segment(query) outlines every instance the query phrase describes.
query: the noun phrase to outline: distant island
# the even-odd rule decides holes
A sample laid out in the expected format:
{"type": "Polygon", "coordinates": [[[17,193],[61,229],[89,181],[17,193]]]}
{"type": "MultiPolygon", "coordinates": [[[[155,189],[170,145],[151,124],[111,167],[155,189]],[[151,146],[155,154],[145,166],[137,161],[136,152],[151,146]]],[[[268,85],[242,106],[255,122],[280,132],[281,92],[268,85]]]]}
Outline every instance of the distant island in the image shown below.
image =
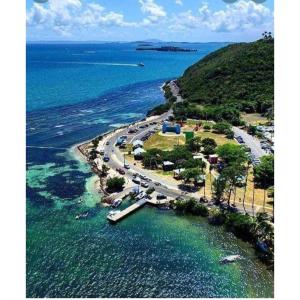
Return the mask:
{"type": "Polygon", "coordinates": [[[139,47],[135,49],[139,51],[152,50],[156,51],[173,52],[197,52],[197,49],[190,49],[177,47],[171,46],[164,46],[160,47],[139,47]]]}

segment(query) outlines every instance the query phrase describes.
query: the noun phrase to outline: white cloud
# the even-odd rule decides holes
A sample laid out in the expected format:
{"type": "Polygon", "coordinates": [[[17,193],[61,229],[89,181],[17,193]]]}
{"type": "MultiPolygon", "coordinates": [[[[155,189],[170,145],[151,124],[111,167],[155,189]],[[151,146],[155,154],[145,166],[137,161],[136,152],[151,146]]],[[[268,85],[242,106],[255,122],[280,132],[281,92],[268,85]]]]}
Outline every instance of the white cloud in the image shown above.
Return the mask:
{"type": "Polygon", "coordinates": [[[162,6],[159,5],[154,2],[154,0],[139,0],[139,2],[141,6],[141,10],[143,13],[148,15],[147,18],[144,19],[142,23],[142,25],[149,25],[155,23],[156,23],[167,16],[167,14],[162,6]]]}
{"type": "Polygon", "coordinates": [[[222,11],[218,11],[211,14],[206,15],[204,19],[206,19],[208,27],[214,31],[232,31],[238,29],[245,29],[262,25],[268,22],[272,17],[272,13],[268,8],[261,4],[257,4],[252,1],[241,0],[231,5],[227,5],[226,10],[222,11]]]}
{"type": "Polygon", "coordinates": [[[35,26],[41,28],[51,29],[63,36],[69,36],[74,28],[91,27],[107,27],[116,26],[121,27],[132,26],[136,26],[136,23],[132,22],[126,22],[122,14],[111,11],[106,11],[104,7],[96,3],[83,4],[80,0],[49,0],[49,5],[47,6],[38,3],[34,3],[27,15],[27,26],[35,26]]]}
{"type": "Polygon", "coordinates": [[[217,11],[211,11],[207,3],[204,3],[199,9],[197,14],[193,15],[191,11],[184,12],[172,17],[172,23],[168,28],[175,30],[183,30],[191,28],[206,28],[216,32],[229,32],[237,30],[244,30],[248,28],[256,28],[260,26],[268,25],[273,22],[273,14],[268,8],[261,4],[258,4],[253,1],[245,0],[239,0],[239,1],[226,6],[226,9],[217,11]]]}
{"type": "MultiPolygon", "coordinates": [[[[108,10],[94,0],[94,2],[86,2],[82,0],[49,0],[47,4],[34,3],[27,13],[27,25],[30,27],[40,28],[51,31],[51,30],[63,36],[68,36],[75,32],[86,30],[86,34],[90,28],[96,28],[102,31],[112,27],[149,27],[154,26],[166,34],[170,34],[170,30],[175,34],[178,32],[182,33],[200,29],[207,29],[214,32],[239,32],[250,28],[266,30],[272,30],[273,26],[273,12],[268,8],[262,4],[258,4],[251,0],[239,0],[235,3],[229,4],[222,10],[212,10],[207,3],[203,3],[200,8],[196,11],[189,10],[174,14],[167,18],[167,13],[164,7],[156,3],[155,0],[139,0],[140,9],[143,15],[143,20],[134,22],[127,22],[123,14],[118,12],[108,10]]],[[[174,0],[174,4],[181,5],[183,0],[174,0]]]]}

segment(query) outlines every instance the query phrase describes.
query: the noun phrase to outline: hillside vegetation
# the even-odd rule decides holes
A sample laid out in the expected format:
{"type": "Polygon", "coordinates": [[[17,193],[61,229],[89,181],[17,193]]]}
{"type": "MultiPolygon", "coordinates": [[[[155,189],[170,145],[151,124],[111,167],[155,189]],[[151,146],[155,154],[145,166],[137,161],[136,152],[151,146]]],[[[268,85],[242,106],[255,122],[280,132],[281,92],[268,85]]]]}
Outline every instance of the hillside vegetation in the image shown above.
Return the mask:
{"type": "MultiPolygon", "coordinates": [[[[182,95],[188,102],[192,106],[200,104],[208,109],[205,114],[210,112],[214,114],[215,108],[223,112],[227,110],[230,115],[234,114],[236,119],[240,111],[251,112],[257,112],[265,115],[272,114],[273,110],[274,94],[274,38],[269,38],[250,43],[243,43],[233,44],[218,50],[208,55],[195,64],[188,68],[181,77],[177,80],[182,95]]],[[[231,116],[227,117],[228,112],[222,118],[231,122],[231,116]]],[[[179,115],[183,112],[181,107],[178,107],[179,115]]],[[[195,109],[191,109],[195,114],[195,109]]]]}

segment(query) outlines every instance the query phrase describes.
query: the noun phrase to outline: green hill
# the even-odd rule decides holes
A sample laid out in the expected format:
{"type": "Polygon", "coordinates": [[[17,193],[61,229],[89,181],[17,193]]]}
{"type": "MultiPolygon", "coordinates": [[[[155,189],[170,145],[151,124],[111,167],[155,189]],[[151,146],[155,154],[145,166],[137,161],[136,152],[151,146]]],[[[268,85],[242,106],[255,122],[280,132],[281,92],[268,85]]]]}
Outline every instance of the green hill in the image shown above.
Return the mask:
{"type": "Polygon", "coordinates": [[[216,106],[233,107],[239,111],[254,112],[265,114],[273,110],[274,94],[274,40],[272,39],[263,39],[250,43],[243,43],[233,44],[218,50],[205,57],[195,64],[188,68],[178,80],[178,84],[181,90],[182,96],[190,102],[205,105],[216,106]]]}

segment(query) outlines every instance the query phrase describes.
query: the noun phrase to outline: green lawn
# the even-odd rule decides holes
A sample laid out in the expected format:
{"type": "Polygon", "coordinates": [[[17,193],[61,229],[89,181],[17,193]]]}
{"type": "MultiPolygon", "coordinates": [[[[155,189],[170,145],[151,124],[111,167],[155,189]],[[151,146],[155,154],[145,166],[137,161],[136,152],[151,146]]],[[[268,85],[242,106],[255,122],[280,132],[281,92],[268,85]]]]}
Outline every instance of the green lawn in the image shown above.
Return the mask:
{"type": "Polygon", "coordinates": [[[165,136],[161,135],[158,133],[157,133],[153,135],[144,143],[144,149],[146,150],[154,148],[158,148],[162,150],[171,150],[173,149],[175,145],[184,145],[185,143],[185,137],[181,135],[177,136],[174,135],[170,136],[165,136]]]}
{"type": "Polygon", "coordinates": [[[217,144],[218,145],[222,145],[228,143],[238,144],[237,143],[235,140],[226,138],[226,136],[222,134],[218,134],[208,131],[201,131],[199,132],[195,132],[195,136],[200,136],[202,139],[207,138],[211,138],[215,140],[217,144]]]}
{"type": "Polygon", "coordinates": [[[254,113],[250,114],[242,114],[241,117],[245,122],[249,124],[254,125],[264,124],[268,122],[268,119],[265,117],[264,117],[257,113],[254,113]]]}

